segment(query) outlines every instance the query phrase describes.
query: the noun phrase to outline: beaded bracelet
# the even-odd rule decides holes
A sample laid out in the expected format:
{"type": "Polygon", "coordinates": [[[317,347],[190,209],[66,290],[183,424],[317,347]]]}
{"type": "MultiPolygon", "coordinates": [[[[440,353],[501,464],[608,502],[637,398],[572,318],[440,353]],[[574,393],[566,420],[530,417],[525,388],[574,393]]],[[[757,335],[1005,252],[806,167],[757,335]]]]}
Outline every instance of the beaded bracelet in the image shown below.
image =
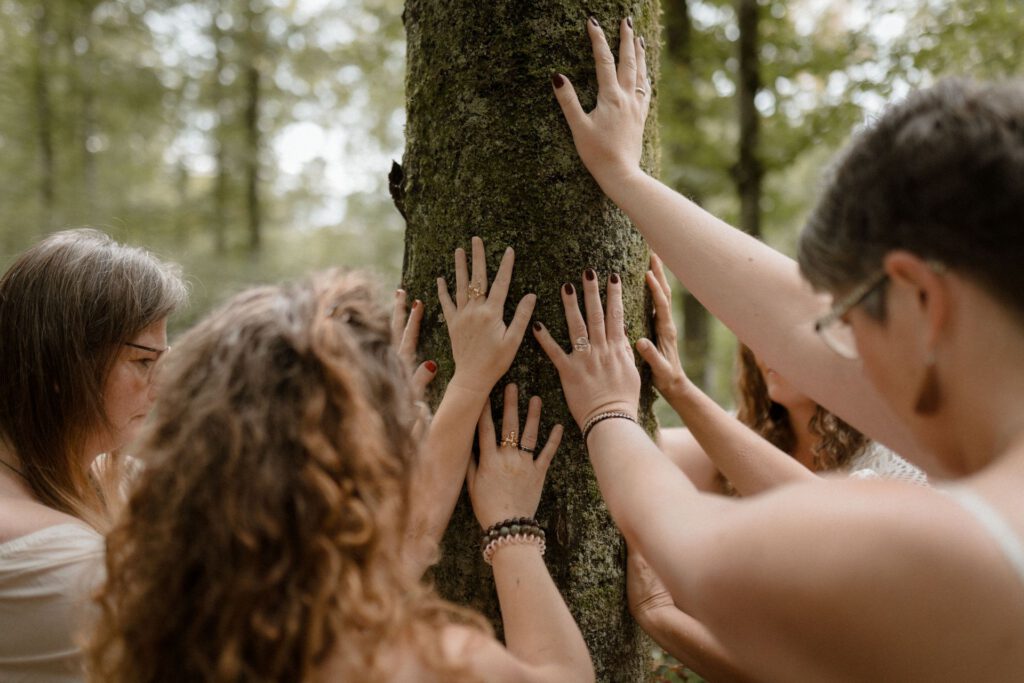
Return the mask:
{"type": "Polygon", "coordinates": [[[504,545],[523,543],[538,543],[543,556],[545,548],[545,533],[536,520],[528,517],[520,517],[501,521],[489,527],[484,534],[481,540],[481,550],[485,560],[489,565],[495,549],[504,545]]]}
{"type": "Polygon", "coordinates": [[[626,419],[636,424],[639,424],[637,419],[632,415],[623,411],[606,411],[595,415],[589,418],[586,422],[582,430],[584,444],[586,445],[589,435],[593,428],[599,423],[607,419],[618,418],[626,419]]]}

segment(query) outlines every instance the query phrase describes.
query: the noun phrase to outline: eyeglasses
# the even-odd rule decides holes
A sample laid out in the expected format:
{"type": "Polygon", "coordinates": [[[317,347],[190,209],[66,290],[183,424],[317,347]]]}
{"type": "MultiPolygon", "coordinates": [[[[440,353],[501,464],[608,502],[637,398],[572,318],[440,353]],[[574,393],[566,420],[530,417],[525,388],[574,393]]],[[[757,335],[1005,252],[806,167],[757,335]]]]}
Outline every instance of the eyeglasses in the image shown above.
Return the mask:
{"type": "Polygon", "coordinates": [[[827,346],[842,357],[853,360],[859,359],[859,355],[852,329],[842,318],[855,307],[862,303],[888,279],[888,274],[881,270],[874,276],[853,290],[840,301],[834,304],[828,313],[816,321],[814,325],[815,332],[820,336],[827,346]]]}
{"type": "Polygon", "coordinates": [[[156,358],[139,359],[139,362],[144,364],[144,371],[147,381],[152,381],[153,371],[157,361],[167,352],[172,348],[170,346],[160,349],[131,342],[123,342],[123,345],[144,351],[156,354],[156,358]]]}

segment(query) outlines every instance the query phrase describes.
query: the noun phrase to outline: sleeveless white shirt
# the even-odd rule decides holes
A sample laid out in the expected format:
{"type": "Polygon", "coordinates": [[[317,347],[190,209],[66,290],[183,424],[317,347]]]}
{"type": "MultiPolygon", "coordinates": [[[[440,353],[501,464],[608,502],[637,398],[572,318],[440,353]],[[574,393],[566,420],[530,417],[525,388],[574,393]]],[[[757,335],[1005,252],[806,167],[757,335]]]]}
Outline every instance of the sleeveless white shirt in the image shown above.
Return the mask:
{"type": "Polygon", "coordinates": [[[100,534],[79,524],[62,524],[52,526],[0,544],[0,681],[32,683],[76,683],[84,679],[80,652],[74,638],[83,623],[90,594],[103,578],[104,539],[100,534]]]}

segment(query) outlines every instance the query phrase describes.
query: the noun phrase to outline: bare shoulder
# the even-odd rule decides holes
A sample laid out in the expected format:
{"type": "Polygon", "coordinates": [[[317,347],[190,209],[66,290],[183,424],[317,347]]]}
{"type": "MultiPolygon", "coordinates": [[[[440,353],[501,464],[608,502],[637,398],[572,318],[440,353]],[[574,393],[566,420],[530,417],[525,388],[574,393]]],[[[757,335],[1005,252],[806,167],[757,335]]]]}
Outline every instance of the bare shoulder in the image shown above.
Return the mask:
{"type": "Polygon", "coordinates": [[[699,611],[707,614],[711,628],[725,637],[758,644],[748,651],[757,664],[781,679],[816,680],[1009,680],[1010,672],[1024,669],[1024,587],[996,546],[972,517],[941,491],[898,482],[872,480],[790,486],[733,506],[718,528],[719,542],[703,575],[705,594],[697,599],[699,611]]]}
{"type": "Polygon", "coordinates": [[[53,526],[68,524],[84,525],[82,521],[70,515],[55,510],[35,501],[17,497],[0,496],[0,543],[4,543],[53,526]]]}
{"type": "Polygon", "coordinates": [[[707,455],[690,430],[684,427],[675,427],[657,430],[657,444],[660,449],[678,468],[682,470],[696,487],[701,491],[721,493],[722,488],[718,470],[707,455]]]}

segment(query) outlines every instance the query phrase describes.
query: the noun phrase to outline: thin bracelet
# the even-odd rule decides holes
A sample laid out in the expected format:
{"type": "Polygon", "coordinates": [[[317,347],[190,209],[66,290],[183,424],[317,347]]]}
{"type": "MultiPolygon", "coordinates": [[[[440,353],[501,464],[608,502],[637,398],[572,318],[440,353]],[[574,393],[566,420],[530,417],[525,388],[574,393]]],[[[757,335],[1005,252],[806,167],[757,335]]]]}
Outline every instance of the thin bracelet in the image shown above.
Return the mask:
{"type": "Polygon", "coordinates": [[[589,435],[593,428],[599,423],[605,420],[615,418],[627,419],[635,424],[639,424],[637,419],[632,415],[623,411],[606,411],[595,415],[588,419],[582,430],[584,444],[586,445],[589,435]]]}
{"type": "Polygon", "coordinates": [[[492,565],[493,554],[500,548],[509,545],[531,544],[535,545],[539,548],[541,556],[545,555],[546,546],[546,542],[543,536],[526,533],[522,533],[509,536],[504,536],[491,540],[482,551],[483,559],[488,565],[492,565]]]}

